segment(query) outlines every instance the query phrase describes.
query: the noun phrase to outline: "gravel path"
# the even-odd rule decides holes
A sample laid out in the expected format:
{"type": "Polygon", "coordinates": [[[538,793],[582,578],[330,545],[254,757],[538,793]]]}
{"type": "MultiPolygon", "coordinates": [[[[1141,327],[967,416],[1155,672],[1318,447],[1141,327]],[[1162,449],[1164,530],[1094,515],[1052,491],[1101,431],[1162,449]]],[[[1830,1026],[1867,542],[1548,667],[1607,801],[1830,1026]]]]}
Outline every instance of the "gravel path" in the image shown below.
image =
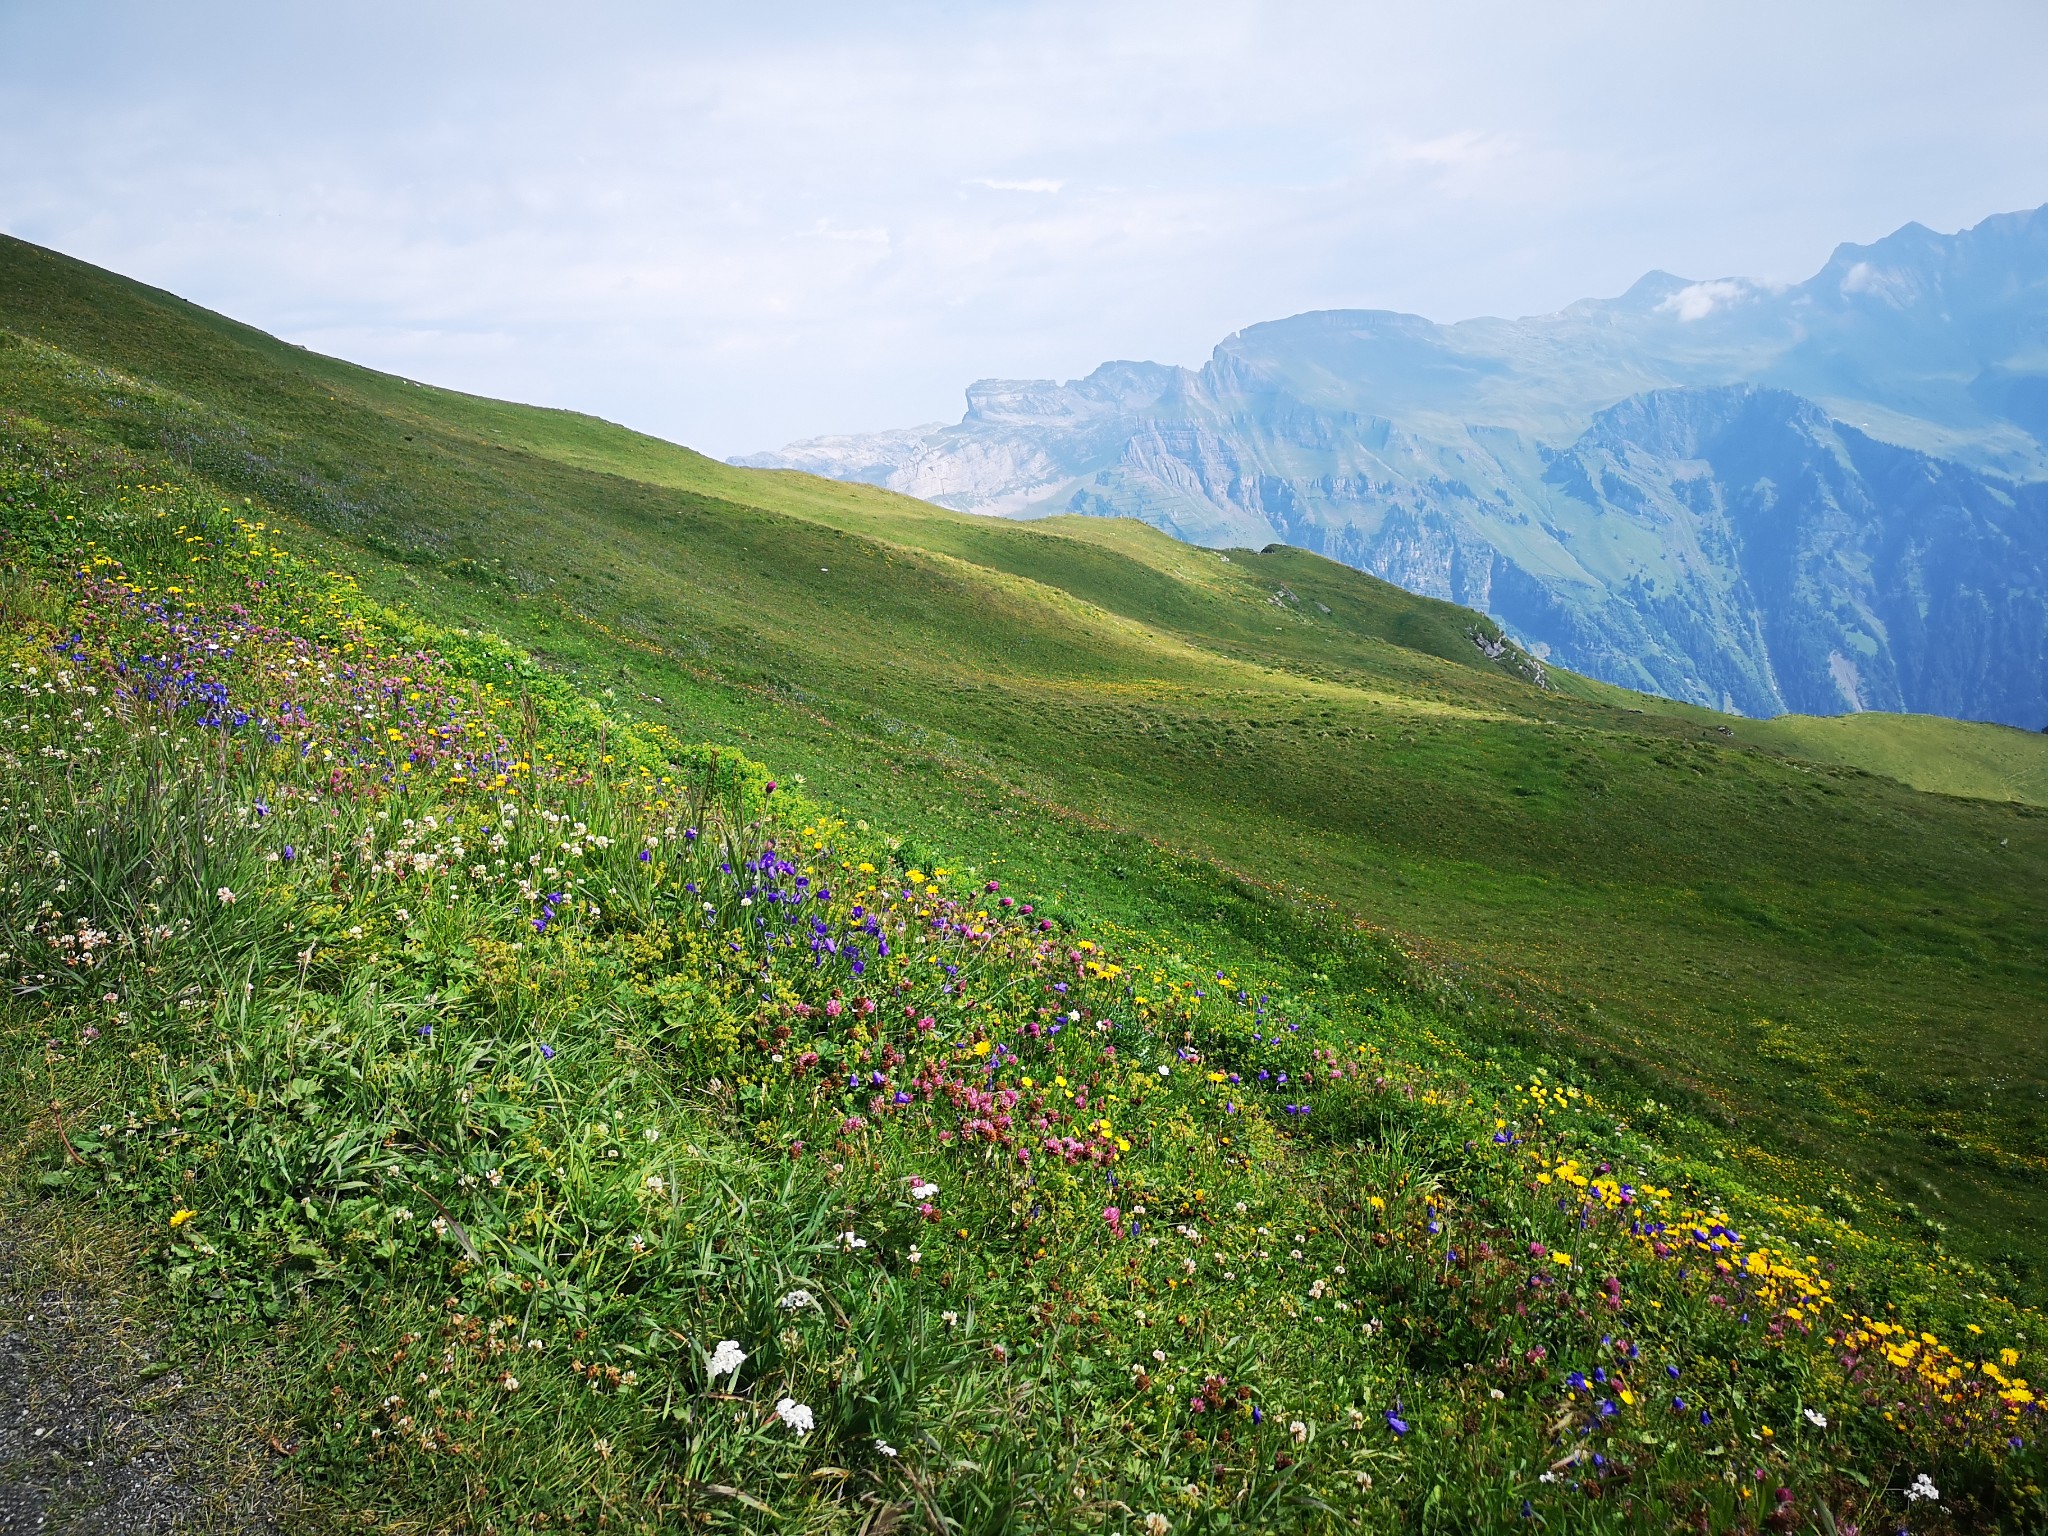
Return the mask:
{"type": "Polygon", "coordinates": [[[269,1533],[289,1528],[279,1522],[287,1503],[280,1459],[222,1383],[163,1357],[168,1335],[162,1325],[137,1321],[122,1291],[134,1272],[118,1253],[94,1252],[88,1239],[65,1240],[32,1210],[0,1208],[0,1536],[149,1536],[169,1532],[269,1533]]]}

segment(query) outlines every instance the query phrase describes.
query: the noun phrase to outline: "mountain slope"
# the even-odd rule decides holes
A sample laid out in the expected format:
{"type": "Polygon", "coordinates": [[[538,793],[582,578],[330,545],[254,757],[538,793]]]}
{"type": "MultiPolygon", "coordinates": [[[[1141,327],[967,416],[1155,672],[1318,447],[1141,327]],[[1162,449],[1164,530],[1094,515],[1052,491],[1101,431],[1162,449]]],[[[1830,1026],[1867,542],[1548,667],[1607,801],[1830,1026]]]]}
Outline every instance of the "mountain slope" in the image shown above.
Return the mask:
{"type": "MultiPolygon", "coordinates": [[[[1673,696],[1720,703],[1752,715],[1873,710],[1983,716],[2016,724],[2048,720],[2048,485],[2014,486],[1869,438],[1787,392],[1745,388],[1658,391],[1608,409],[1545,473],[1546,484],[1596,516],[1557,535],[1608,594],[1597,621],[1580,624],[1568,653],[1599,656],[1592,670],[1673,696]]],[[[1573,626],[1576,616],[1523,581],[1492,591],[1493,605],[1518,632],[1573,626]]],[[[1497,559],[1494,579],[1514,575],[1497,559]]]]}
{"type": "Polygon", "coordinates": [[[2048,936],[2036,894],[2048,880],[2048,819],[2027,806],[1952,799],[1775,749],[1749,723],[1528,666],[1476,614],[1413,596],[1302,550],[1204,552],[1127,521],[1065,517],[1024,524],[959,515],[874,488],[736,469],[584,418],[456,396],[324,360],[48,252],[0,242],[0,398],[14,454],[37,485],[93,469],[215,486],[361,579],[367,592],[510,635],[577,686],[698,739],[730,740],[860,817],[911,830],[906,851],[1020,879],[1103,917],[1248,953],[1283,952],[1326,974],[1335,932],[1391,932],[1468,999],[1471,1050],[1509,1037],[1610,1074],[1623,1091],[1691,1105],[1822,1172],[1890,1210],[1911,1202],[1954,1226],[1953,1241],[2018,1278],[2048,1242],[2036,1193],[2048,1068],[2038,1033],[2048,936]],[[1806,1066],[1792,1071],[1758,1055],[1759,1020],[1800,1032],[1806,1066]]]}
{"type": "MultiPolygon", "coordinates": [[[[1419,591],[1484,608],[1557,661],[1612,681],[1748,712],[1900,707],[2039,726],[2048,718],[2031,683],[2047,632],[2031,620],[2044,574],[2028,506],[1993,512],[2048,469],[2048,209],[1997,217],[1951,238],[1912,225],[1870,246],[1843,246],[1809,282],[1778,291],[1731,278],[1695,284],[1654,272],[1617,300],[1581,302],[1553,316],[1449,325],[1383,312],[1322,312],[1251,327],[1225,340],[1201,370],[1115,362],[1076,382],[986,380],[969,388],[967,416],[955,427],[805,443],[738,461],[874,482],[962,509],[1012,514],[1062,510],[1136,517],[1206,546],[1294,542],[1419,591]],[[1832,681],[1861,663],[1812,622],[1813,611],[1868,607],[1854,579],[1752,537],[1747,568],[1728,543],[1699,545],[1693,518],[1632,520],[1591,478],[1556,470],[1555,457],[1613,452],[1621,404],[1657,394],[1667,414],[1693,389],[1704,417],[1724,412],[1716,392],[1743,383],[1801,395],[1842,428],[1915,454],[1861,480],[1845,507],[1830,502],[1831,428],[1810,427],[1795,465],[1768,410],[1748,417],[1764,436],[1746,449],[1721,435],[1725,455],[1777,453],[1775,468],[1821,498],[1795,520],[1852,519],[1843,537],[1876,547],[1917,546],[1900,578],[1934,577],[1945,589],[1929,627],[1908,623],[1917,660],[1875,660],[1876,684],[1832,681]]],[[[1673,485],[1696,472],[1646,441],[1626,446],[1642,473],[1673,485]]]]}

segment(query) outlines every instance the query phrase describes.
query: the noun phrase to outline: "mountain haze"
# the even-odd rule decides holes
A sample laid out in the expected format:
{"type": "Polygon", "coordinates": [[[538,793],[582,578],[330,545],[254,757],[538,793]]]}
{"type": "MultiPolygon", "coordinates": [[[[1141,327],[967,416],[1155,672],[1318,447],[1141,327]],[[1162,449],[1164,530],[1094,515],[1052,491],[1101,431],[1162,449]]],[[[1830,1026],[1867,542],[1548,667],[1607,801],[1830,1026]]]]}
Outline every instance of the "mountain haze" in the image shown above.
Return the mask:
{"type": "Polygon", "coordinates": [[[1579,302],[1552,316],[1445,324],[1383,311],[1323,311],[1250,327],[1225,340],[1201,369],[1113,361],[1078,382],[980,380],[960,424],[806,442],[736,461],[870,482],[962,510],[1016,516],[1060,511],[1139,518],[1191,542],[1218,547],[1295,543],[1424,593],[1483,608],[1543,655],[1610,681],[1755,715],[1913,709],[2036,727],[2048,721],[2048,577],[2041,482],[2048,479],[2048,208],[1996,217],[1951,237],[1912,224],[1871,245],[1842,245],[1815,277],[1793,287],[1649,274],[1618,299],[1579,302]]]}

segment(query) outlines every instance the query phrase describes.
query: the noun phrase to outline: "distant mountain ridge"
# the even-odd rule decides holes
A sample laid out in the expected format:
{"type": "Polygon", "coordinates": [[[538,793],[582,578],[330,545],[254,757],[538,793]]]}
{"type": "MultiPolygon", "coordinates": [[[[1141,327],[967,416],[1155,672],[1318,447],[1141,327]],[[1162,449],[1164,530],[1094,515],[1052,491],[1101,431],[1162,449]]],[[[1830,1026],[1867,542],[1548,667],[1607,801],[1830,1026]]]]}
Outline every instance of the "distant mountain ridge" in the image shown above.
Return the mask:
{"type": "Polygon", "coordinates": [[[1809,281],[1788,287],[1650,273],[1617,299],[1582,301],[1550,316],[1444,324],[1384,311],[1321,311],[1250,327],[1226,339],[1201,369],[1112,361],[1077,382],[979,380],[959,424],[814,440],[733,461],[876,483],[957,509],[1015,516],[1064,511],[1137,518],[1210,547],[1297,543],[1422,592],[1486,609],[1540,653],[1612,681],[1752,714],[1906,709],[2043,726],[2048,706],[2048,208],[1997,216],[1953,236],[1910,225],[1871,245],[1843,245],[1809,281]]]}

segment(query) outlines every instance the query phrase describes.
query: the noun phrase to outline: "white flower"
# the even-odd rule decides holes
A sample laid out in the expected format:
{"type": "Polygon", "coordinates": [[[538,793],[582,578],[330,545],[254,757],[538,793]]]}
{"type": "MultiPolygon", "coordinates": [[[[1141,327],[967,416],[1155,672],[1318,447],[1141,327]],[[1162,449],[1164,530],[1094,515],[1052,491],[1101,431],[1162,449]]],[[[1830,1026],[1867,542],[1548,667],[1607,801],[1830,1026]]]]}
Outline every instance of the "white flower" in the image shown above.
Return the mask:
{"type": "Polygon", "coordinates": [[[666,1189],[665,1180],[659,1175],[648,1175],[644,1181],[646,1189],[651,1193],[657,1196],[661,1195],[666,1189]]]}
{"type": "Polygon", "coordinates": [[[728,1339],[720,1342],[707,1362],[707,1371],[713,1384],[722,1376],[736,1376],[748,1356],[736,1341],[728,1339]]]}
{"type": "Polygon", "coordinates": [[[784,1424],[801,1438],[807,1436],[815,1426],[814,1415],[809,1407],[795,1402],[792,1398],[782,1397],[776,1405],[775,1412],[784,1424]]]}
{"type": "Polygon", "coordinates": [[[229,888],[224,886],[218,889],[216,893],[220,904],[225,905],[233,904],[236,899],[235,893],[229,888]]]}
{"type": "Polygon", "coordinates": [[[1502,1389],[1495,1387],[1489,1389],[1489,1399],[1496,1401],[1503,1401],[1506,1395],[1502,1389]]]}
{"type": "Polygon", "coordinates": [[[815,1297],[806,1289],[795,1289],[780,1298],[777,1304],[779,1308],[786,1310],[795,1310],[815,1305],[815,1297]]]}
{"type": "Polygon", "coordinates": [[[883,1440],[878,1437],[874,1440],[875,1447],[879,1453],[886,1457],[893,1459],[899,1455],[898,1451],[883,1440]]]}
{"type": "Polygon", "coordinates": [[[921,1264],[923,1256],[919,1248],[913,1245],[908,1252],[908,1262],[914,1266],[921,1264]]]}
{"type": "Polygon", "coordinates": [[[930,1200],[939,1193],[939,1188],[935,1183],[927,1182],[918,1182],[913,1185],[910,1191],[911,1198],[921,1202],[930,1200]]]}
{"type": "Polygon", "coordinates": [[[501,1377],[500,1386],[507,1392],[515,1392],[519,1390],[520,1384],[517,1378],[509,1373],[501,1377]]]}
{"type": "Polygon", "coordinates": [[[1828,1420],[1824,1413],[1808,1407],[1803,1412],[1805,1419],[1817,1428],[1824,1429],[1828,1427],[1828,1420]]]}
{"type": "Polygon", "coordinates": [[[1162,1513],[1152,1512],[1146,1515],[1144,1522],[1144,1530],[1147,1536],[1166,1536],[1171,1529],[1170,1521],[1162,1513]]]}
{"type": "Polygon", "coordinates": [[[948,1310],[941,1313],[942,1319],[949,1328],[957,1326],[959,1319],[957,1311],[948,1310]]]}
{"type": "Polygon", "coordinates": [[[1296,1420],[1289,1425],[1290,1433],[1298,1446],[1306,1443],[1308,1436],[1308,1426],[1304,1421],[1296,1420]]]}
{"type": "Polygon", "coordinates": [[[840,1243],[845,1250],[849,1252],[868,1247],[868,1243],[853,1231],[849,1230],[840,1234],[840,1243]]]}
{"type": "Polygon", "coordinates": [[[1917,1476],[1916,1481],[1904,1490],[1905,1496],[1909,1502],[1928,1501],[1936,1501],[1940,1498],[1938,1488],[1934,1485],[1928,1475],[1923,1472],[1917,1476]]]}
{"type": "Polygon", "coordinates": [[[1162,1077],[1168,1077],[1171,1071],[1167,1065],[1162,1064],[1157,1069],[1157,1074],[1162,1077]]]}

